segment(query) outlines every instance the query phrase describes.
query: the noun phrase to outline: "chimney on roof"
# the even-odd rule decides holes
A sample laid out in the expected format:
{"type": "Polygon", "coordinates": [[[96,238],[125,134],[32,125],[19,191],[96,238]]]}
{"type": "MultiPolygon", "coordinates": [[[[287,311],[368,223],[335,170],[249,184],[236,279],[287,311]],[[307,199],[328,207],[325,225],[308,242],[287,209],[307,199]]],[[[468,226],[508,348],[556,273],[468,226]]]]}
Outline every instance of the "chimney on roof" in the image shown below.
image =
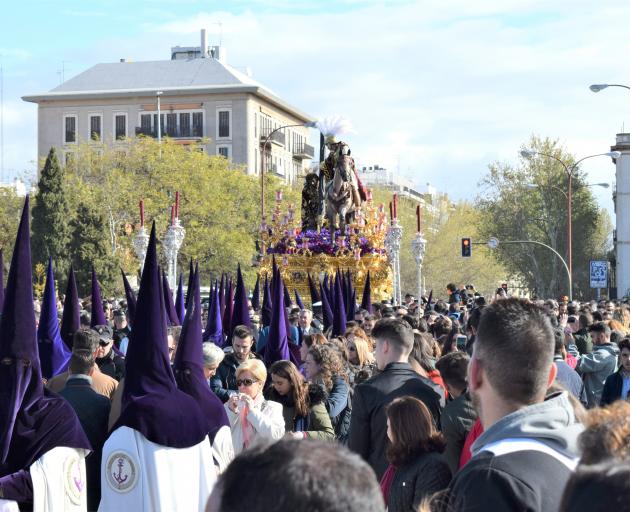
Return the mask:
{"type": "Polygon", "coordinates": [[[208,54],[208,45],[207,38],[206,29],[201,29],[201,48],[200,46],[201,54],[201,58],[207,58],[208,54]]]}
{"type": "Polygon", "coordinates": [[[125,63],[126,61],[126,59],[125,58],[121,58],[120,61],[120,63],[125,63]]]}

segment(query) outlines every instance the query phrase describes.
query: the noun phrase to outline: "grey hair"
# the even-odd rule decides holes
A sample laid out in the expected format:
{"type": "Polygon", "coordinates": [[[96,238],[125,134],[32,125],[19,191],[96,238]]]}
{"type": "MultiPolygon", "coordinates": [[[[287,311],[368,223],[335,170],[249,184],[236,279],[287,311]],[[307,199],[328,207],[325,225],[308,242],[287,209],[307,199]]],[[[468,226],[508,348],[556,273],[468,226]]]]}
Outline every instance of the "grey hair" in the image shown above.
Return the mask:
{"type": "Polygon", "coordinates": [[[204,366],[219,365],[223,359],[225,355],[224,351],[212,342],[205,342],[202,344],[203,362],[204,366]]]}

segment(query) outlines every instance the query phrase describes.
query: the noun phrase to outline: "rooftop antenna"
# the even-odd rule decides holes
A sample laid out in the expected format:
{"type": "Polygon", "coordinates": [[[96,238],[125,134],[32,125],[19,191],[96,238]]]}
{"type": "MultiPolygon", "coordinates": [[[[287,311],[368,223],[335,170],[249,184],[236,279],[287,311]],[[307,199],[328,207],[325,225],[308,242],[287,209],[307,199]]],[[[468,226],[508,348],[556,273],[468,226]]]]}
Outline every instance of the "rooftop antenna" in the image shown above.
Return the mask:
{"type": "Polygon", "coordinates": [[[57,73],[60,77],[60,83],[61,85],[64,81],[65,83],[65,64],[69,62],[70,61],[63,61],[62,59],[61,64],[61,69],[57,71],[57,73]]]}

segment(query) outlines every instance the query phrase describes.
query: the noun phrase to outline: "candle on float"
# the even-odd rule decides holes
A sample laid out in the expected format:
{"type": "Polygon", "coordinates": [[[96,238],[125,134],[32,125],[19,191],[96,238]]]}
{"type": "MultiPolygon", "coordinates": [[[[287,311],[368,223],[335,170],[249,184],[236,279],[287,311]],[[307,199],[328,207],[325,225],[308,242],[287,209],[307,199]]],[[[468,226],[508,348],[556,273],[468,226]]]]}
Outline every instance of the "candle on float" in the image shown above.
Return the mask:
{"type": "Polygon", "coordinates": [[[139,203],[140,215],[140,223],[141,227],[144,227],[144,203],[142,198],[139,203]]]}
{"type": "Polygon", "coordinates": [[[180,199],[180,195],[179,191],[176,191],[175,202],[175,217],[178,218],[179,218],[179,213],[180,199]]]}
{"type": "Polygon", "coordinates": [[[393,196],[393,218],[396,219],[397,217],[398,198],[398,197],[397,193],[394,193],[393,196]]]}
{"type": "Polygon", "coordinates": [[[175,217],[175,205],[172,205],[171,208],[171,225],[174,225],[175,217]]]}
{"type": "Polygon", "coordinates": [[[393,218],[394,220],[395,216],[393,208],[393,204],[390,200],[389,204],[390,216],[390,220],[393,224],[393,218]]]}
{"type": "Polygon", "coordinates": [[[420,233],[421,231],[421,209],[420,205],[417,205],[416,209],[417,225],[417,232],[420,233]]]}
{"type": "Polygon", "coordinates": [[[356,261],[360,261],[361,255],[361,250],[360,248],[356,248],[354,251],[354,258],[356,261]]]}

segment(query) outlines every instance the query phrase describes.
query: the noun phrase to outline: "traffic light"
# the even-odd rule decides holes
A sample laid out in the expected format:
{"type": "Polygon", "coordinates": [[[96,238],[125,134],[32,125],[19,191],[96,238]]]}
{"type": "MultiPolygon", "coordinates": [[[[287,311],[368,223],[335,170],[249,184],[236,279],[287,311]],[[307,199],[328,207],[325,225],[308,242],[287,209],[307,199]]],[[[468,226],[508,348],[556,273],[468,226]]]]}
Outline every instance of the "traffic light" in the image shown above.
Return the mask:
{"type": "Polygon", "coordinates": [[[472,255],[472,245],[471,238],[467,237],[461,239],[461,251],[462,257],[471,257],[472,255]]]}

